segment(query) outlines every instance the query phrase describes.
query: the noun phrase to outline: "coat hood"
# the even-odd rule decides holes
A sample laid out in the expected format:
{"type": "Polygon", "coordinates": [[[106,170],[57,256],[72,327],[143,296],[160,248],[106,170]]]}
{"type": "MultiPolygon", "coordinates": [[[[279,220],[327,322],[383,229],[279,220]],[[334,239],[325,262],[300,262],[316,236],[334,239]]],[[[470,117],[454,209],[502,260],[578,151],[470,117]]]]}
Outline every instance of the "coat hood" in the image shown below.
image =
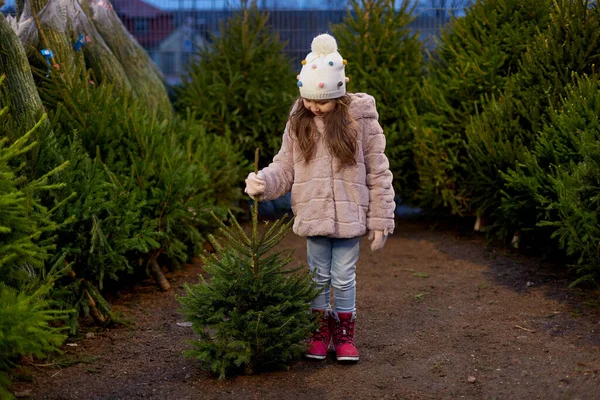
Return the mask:
{"type": "Polygon", "coordinates": [[[348,94],[351,98],[351,103],[349,107],[350,114],[357,120],[363,118],[373,118],[378,119],[378,113],[376,107],[376,103],[374,97],[368,94],[364,93],[350,93],[348,94]]]}

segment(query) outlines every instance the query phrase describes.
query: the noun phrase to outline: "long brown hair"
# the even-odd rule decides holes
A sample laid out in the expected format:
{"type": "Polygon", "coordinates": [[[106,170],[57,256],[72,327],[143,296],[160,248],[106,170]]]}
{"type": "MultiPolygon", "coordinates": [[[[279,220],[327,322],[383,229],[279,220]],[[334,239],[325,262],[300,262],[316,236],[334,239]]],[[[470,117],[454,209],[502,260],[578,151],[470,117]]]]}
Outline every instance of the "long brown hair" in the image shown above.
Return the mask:
{"type": "MultiPolygon", "coordinates": [[[[344,95],[345,96],[331,100],[336,102],[334,109],[322,115],[325,128],[325,142],[332,155],[340,161],[342,165],[356,165],[357,131],[356,123],[351,117],[349,111],[349,107],[351,100],[350,96],[344,95]]],[[[294,132],[299,142],[300,149],[304,157],[306,163],[310,162],[314,155],[315,149],[315,134],[317,130],[316,124],[314,120],[314,114],[304,106],[303,100],[300,96],[295,103],[295,108],[290,117],[290,127],[292,132],[294,132]]]]}

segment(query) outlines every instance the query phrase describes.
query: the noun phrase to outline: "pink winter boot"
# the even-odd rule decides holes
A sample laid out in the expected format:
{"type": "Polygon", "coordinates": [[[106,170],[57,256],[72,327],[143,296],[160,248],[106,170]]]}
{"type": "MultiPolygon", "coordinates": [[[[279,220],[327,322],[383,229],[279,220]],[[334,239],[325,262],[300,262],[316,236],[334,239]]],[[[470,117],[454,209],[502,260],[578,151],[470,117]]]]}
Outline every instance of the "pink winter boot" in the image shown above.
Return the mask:
{"type": "Polygon", "coordinates": [[[308,347],[305,357],[313,359],[322,360],[326,358],[331,338],[329,311],[316,309],[312,309],[312,312],[318,314],[317,319],[318,327],[309,340],[308,347]]]}
{"type": "Polygon", "coordinates": [[[331,329],[333,337],[333,342],[336,353],[336,357],[338,361],[359,361],[359,354],[357,349],[354,344],[354,334],[356,313],[352,312],[340,312],[335,314],[330,318],[331,324],[331,329]]]}

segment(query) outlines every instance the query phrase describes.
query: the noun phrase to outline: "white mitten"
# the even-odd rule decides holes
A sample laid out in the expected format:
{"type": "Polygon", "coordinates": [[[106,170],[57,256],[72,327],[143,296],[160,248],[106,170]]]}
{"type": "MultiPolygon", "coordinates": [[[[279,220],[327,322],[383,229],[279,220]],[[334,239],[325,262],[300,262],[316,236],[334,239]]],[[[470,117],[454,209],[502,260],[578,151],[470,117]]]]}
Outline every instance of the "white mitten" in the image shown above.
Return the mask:
{"type": "Polygon", "coordinates": [[[387,239],[387,234],[385,234],[385,231],[381,230],[370,230],[368,236],[368,240],[372,241],[371,246],[371,250],[374,251],[380,250],[384,246],[387,239]]]}
{"type": "Polygon", "coordinates": [[[250,173],[245,181],[246,185],[245,191],[250,197],[255,198],[260,197],[264,193],[265,187],[265,182],[262,176],[262,174],[259,170],[258,174],[253,173],[255,172],[250,173]]]}

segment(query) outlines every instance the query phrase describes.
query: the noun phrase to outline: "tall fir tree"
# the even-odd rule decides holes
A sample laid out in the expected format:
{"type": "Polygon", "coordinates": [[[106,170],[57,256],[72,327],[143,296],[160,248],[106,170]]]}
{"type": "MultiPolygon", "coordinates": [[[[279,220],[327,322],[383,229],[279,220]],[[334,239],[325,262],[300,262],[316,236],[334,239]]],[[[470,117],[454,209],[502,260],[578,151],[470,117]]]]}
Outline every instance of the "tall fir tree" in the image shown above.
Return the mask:
{"type": "Polygon", "coordinates": [[[515,232],[520,232],[521,246],[539,247],[548,237],[547,233],[536,228],[546,212],[535,197],[539,182],[521,167],[528,149],[533,149],[543,125],[547,120],[551,108],[557,106],[567,87],[577,75],[595,75],[600,45],[600,9],[596,3],[584,0],[560,0],[554,2],[548,29],[535,37],[524,54],[519,65],[519,72],[511,77],[503,96],[487,106],[484,112],[467,127],[467,148],[470,159],[468,168],[472,171],[473,203],[479,215],[490,215],[492,222],[492,232],[504,239],[510,239],[515,232]],[[521,177],[516,180],[515,173],[521,177]]]}
{"type": "Polygon", "coordinates": [[[428,73],[419,96],[421,110],[413,109],[411,125],[415,127],[415,156],[420,183],[417,198],[420,205],[432,209],[444,208],[458,215],[471,213],[471,189],[469,181],[470,169],[466,161],[467,151],[464,144],[466,125],[483,108],[489,99],[501,95],[509,77],[519,70],[519,61],[527,46],[537,32],[545,30],[549,19],[551,0],[477,0],[465,9],[465,15],[453,19],[443,30],[438,44],[428,64],[428,73]]]}
{"type": "Polygon", "coordinates": [[[290,62],[283,52],[285,46],[268,26],[269,14],[258,9],[255,0],[220,25],[220,35],[213,35],[210,45],[200,48],[191,65],[182,85],[176,92],[176,106],[180,113],[190,109],[209,131],[229,138],[241,148],[246,159],[252,159],[254,150],[257,146],[270,154],[276,154],[281,144],[281,136],[297,90],[290,62]]]}
{"type": "Polygon", "coordinates": [[[331,27],[333,33],[339,45],[340,53],[348,60],[347,73],[350,79],[348,86],[352,92],[365,92],[375,97],[379,114],[379,119],[385,133],[387,143],[386,150],[394,177],[394,187],[396,192],[406,204],[412,202],[413,194],[418,186],[418,177],[415,170],[413,152],[413,133],[408,124],[408,112],[410,101],[415,95],[423,75],[424,63],[421,44],[417,35],[409,28],[414,19],[413,12],[414,3],[409,0],[349,0],[348,5],[348,13],[342,23],[331,27]]]}
{"type": "Polygon", "coordinates": [[[117,136],[126,137],[126,121],[150,114],[141,107],[135,108],[131,96],[125,92],[116,92],[111,85],[91,85],[89,72],[80,67],[68,77],[55,74],[40,83],[39,89],[43,102],[49,110],[53,129],[51,135],[39,138],[41,148],[38,163],[29,167],[29,176],[39,176],[50,164],[67,159],[70,164],[61,177],[67,183],[66,187],[48,194],[43,199],[49,208],[56,204],[65,203],[64,207],[55,213],[54,220],[58,222],[73,219],[72,223],[63,226],[58,231],[57,245],[60,251],[54,254],[54,259],[63,257],[71,267],[70,271],[59,283],[52,293],[55,299],[67,307],[77,310],[70,320],[71,332],[76,332],[80,317],[90,317],[98,324],[103,324],[112,318],[109,305],[102,295],[105,283],[135,272],[130,255],[148,253],[151,248],[158,246],[154,226],[151,222],[142,221],[141,208],[146,199],[131,190],[134,185],[123,169],[131,164],[127,150],[117,141],[107,141],[117,136]],[[120,159],[110,158],[113,151],[123,155],[120,159]]]}
{"type": "MultiPolygon", "coordinates": [[[[170,287],[161,268],[180,264],[188,259],[204,239],[203,233],[216,225],[207,216],[211,210],[224,218],[226,208],[240,195],[238,187],[244,165],[237,150],[228,139],[217,137],[199,127],[193,117],[160,120],[144,103],[138,102],[130,93],[117,91],[109,85],[90,85],[88,72],[81,70],[69,80],[54,75],[42,84],[39,92],[50,111],[55,135],[42,139],[42,146],[70,160],[71,168],[64,174],[70,185],[46,199],[51,204],[71,199],[57,217],[76,216],[76,221],[60,231],[58,245],[73,269],[55,292],[55,296],[79,311],[79,316],[90,316],[98,323],[104,323],[111,316],[109,304],[101,297],[106,282],[114,282],[129,274],[140,276],[150,273],[164,291],[170,287]]],[[[77,317],[71,320],[72,331],[77,328],[77,317]]],[[[33,174],[38,174],[43,165],[39,164],[33,174]]]]}
{"type": "Polygon", "coordinates": [[[221,378],[237,373],[252,373],[267,369],[284,368],[306,350],[303,342],[316,326],[310,312],[310,302],[319,292],[309,273],[301,267],[296,269],[287,268],[291,260],[291,253],[285,255],[285,250],[275,251],[283,238],[290,230],[291,223],[281,219],[269,226],[265,224],[263,232],[259,233],[258,208],[256,203],[252,211],[252,232],[249,236],[231,213],[229,227],[221,223],[220,232],[227,243],[222,242],[211,236],[211,241],[218,253],[203,257],[204,269],[209,275],[208,280],[201,275],[199,284],[185,284],[185,296],[179,298],[186,320],[190,321],[199,338],[191,342],[194,348],[186,352],[187,356],[195,358],[221,378]]]}

